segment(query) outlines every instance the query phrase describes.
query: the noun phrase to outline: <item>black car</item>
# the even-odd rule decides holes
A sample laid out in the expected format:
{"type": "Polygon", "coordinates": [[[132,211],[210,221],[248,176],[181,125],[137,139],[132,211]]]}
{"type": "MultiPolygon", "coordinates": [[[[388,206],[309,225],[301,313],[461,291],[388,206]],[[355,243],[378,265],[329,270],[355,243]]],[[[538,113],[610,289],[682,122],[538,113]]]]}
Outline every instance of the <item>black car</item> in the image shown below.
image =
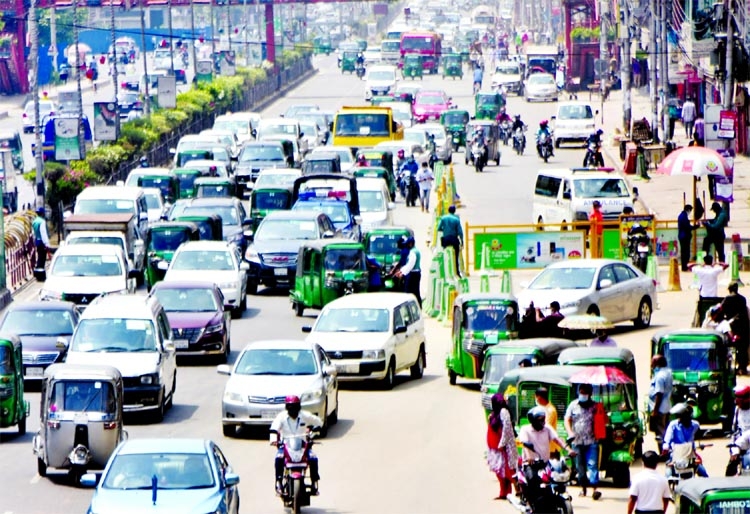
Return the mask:
{"type": "Polygon", "coordinates": [[[230,197],[204,197],[198,198],[178,200],[173,206],[167,219],[174,220],[179,217],[197,215],[219,215],[222,220],[223,240],[234,243],[240,248],[243,255],[247,246],[246,230],[252,226],[252,221],[248,216],[242,203],[238,198],[230,197]]]}
{"type": "Polygon", "coordinates": [[[177,67],[174,71],[176,82],[176,83],[181,84],[185,84],[186,86],[187,82],[186,71],[183,69],[177,69],[177,67]]]}
{"type": "Polygon", "coordinates": [[[295,275],[298,251],[303,242],[340,236],[329,216],[320,212],[306,211],[271,211],[262,221],[254,234],[245,254],[250,266],[247,282],[247,293],[256,294],[260,284],[270,287],[285,286],[292,287],[295,275]]]}
{"type": "Polygon", "coordinates": [[[119,114],[121,118],[127,118],[131,111],[137,110],[142,112],[143,108],[143,104],[138,93],[121,91],[118,96],[119,114]]]}
{"type": "Polygon", "coordinates": [[[140,76],[136,75],[128,75],[123,78],[120,84],[120,88],[125,91],[138,93],[140,89],[140,76]]]}
{"type": "Polygon", "coordinates": [[[261,170],[265,168],[282,168],[293,167],[294,162],[286,154],[283,146],[281,142],[267,142],[249,142],[244,145],[239,155],[235,171],[238,195],[241,197],[252,188],[252,184],[257,178],[261,170]]]}
{"type": "Polygon", "coordinates": [[[51,364],[62,361],[66,347],[58,345],[59,339],[64,339],[68,343],[79,320],[79,314],[74,303],[63,301],[31,301],[22,303],[13,303],[7,310],[0,323],[0,332],[18,335],[22,342],[24,380],[42,380],[45,370],[51,364]]]}

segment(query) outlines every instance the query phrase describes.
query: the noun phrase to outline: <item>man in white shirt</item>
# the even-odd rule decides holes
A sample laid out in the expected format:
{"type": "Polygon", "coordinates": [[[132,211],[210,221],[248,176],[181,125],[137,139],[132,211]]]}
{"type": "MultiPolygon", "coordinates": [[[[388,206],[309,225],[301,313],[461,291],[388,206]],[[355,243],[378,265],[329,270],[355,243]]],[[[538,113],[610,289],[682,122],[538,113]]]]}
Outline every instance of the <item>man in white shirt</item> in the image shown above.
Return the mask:
{"type": "Polygon", "coordinates": [[[728,264],[722,263],[713,264],[713,256],[707,254],[704,258],[704,265],[699,265],[695,263],[688,264],[691,270],[698,278],[700,286],[699,289],[699,296],[702,298],[714,298],[718,297],[718,278],[723,271],[728,267],[728,264]]]}
{"type": "Polygon", "coordinates": [[[404,278],[404,292],[413,294],[416,298],[421,309],[422,303],[420,287],[421,277],[421,253],[415,246],[415,241],[413,237],[409,237],[406,241],[405,245],[409,250],[408,256],[405,264],[396,271],[396,276],[404,278]]]}
{"type": "Polygon", "coordinates": [[[648,451],[643,454],[642,458],[645,469],[634,478],[630,488],[627,514],[665,514],[668,505],[671,499],[671,494],[668,482],[664,475],[656,472],[656,467],[659,459],[657,454],[652,451],[648,451]]]}
{"type": "Polygon", "coordinates": [[[546,423],[547,410],[539,405],[529,410],[527,417],[531,423],[522,427],[519,434],[518,439],[523,444],[523,450],[522,455],[524,462],[530,462],[538,458],[545,461],[550,461],[551,443],[554,442],[558,445],[557,447],[567,448],[567,446],[560,438],[555,429],[546,423]]]}
{"type": "Polygon", "coordinates": [[[427,162],[423,162],[421,168],[417,173],[416,177],[420,190],[420,200],[423,213],[424,212],[429,212],[429,200],[431,189],[434,179],[434,175],[427,162]]]}

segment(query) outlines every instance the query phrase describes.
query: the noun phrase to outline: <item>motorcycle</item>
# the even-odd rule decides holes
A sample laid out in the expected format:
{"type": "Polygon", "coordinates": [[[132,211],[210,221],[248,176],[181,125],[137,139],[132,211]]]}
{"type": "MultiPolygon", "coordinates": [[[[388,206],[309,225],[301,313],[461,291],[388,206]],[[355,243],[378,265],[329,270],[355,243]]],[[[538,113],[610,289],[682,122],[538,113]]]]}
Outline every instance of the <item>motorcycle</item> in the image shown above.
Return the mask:
{"type": "Polygon", "coordinates": [[[648,259],[651,253],[651,249],[650,238],[646,231],[639,226],[638,227],[634,226],[629,232],[627,237],[628,241],[628,254],[632,264],[643,272],[646,273],[648,259]]]}
{"type": "Polygon", "coordinates": [[[313,444],[313,434],[309,433],[304,435],[288,436],[276,444],[284,449],[284,472],[282,477],[281,498],[284,506],[290,508],[294,514],[298,514],[303,506],[309,506],[312,493],[312,484],[309,478],[308,470],[309,466],[308,457],[313,444]]]}
{"type": "Polygon", "coordinates": [[[461,144],[461,139],[462,139],[460,131],[456,130],[457,131],[453,131],[451,135],[452,141],[453,152],[458,152],[459,149],[461,144]]]}
{"type": "Polygon", "coordinates": [[[499,136],[503,143],[506,147],[511,136],[511,130],[512,124],[510,120],[505,120],[500,123],[499,128],[499,136]]]}
{"type": "Polygon", "coordinates": [[[366,70],[365,66],[362,64],[357,63],[355,71],[356,72],[356,76],[361,79],[365,76],[366,70]]]}
{"type": "Polygon", "coordinates": [[[472,141],[471,150],[472,160],[475,167],[475,171],[481,173],[486,165],[485,159],[486,149],[483,141],[477,140],[472,141]]]}
{"type": "Polygon", "coordinates": [[[729,477],[736,476],[750,476],[750,456],[747,451],[742,449],[736,443],[729,443],[727,446],[730,456],[726,469],[725,476],[729,477]]]}
{"type": "Polygon", "coordinates": [[[513,147],[514,151],[516,151],[519,156],[524,154],[525,148],[526,140],[524,132],[521,128],[517,128],[513,134],[513,147]]]}
{"type": "Polygon", "coordinates": [[[587,150],[583,162],[583,167],[593,166],[594,167],[604,167],[604,163],[603,158],[601,151],[601,144],[593,141],[590,141],[587,146],[587,150]]]}
{"type": "MultiPolygon", "coordinates": [[[[695,451],[693,447],[693,443],[689,442],[687,443],[673,444],[667,464],[667,476],[670,488],[673,492],[678,484],[682,481],[692,478],[697,475],[697,468],[702,463],[702,459],[695,451]]],[[[695,445],[701,450],[714,445],[710,444],[702,445],[695,445]]]]}
{"type": "Polygon", "coordinates": [[[541,133],[537,138],[537,145],[539,156],[547,163],[549,158],[552,154],[552,139],[550,134],[546,133],[541,133]]]}
{"type": "MultiPolygon", "coordinates": [[[[538,458],[533,461],[523,465],[517,475],[522,501],[518,502],[517,498],[512,496],[508,497],[512,505],[525,514],[544,513],[573,514],[572,499],[565,488],[571,477],[570,467],[562,458],[551,458],[548,462],[538,458]]],[[[532,443],[525,443],[526,447],[534,452],[532,443]]]]}
{"type": "Polygon", "coordinates": [[[402,175],[402,185],[403,183],[402,191],[407,207],[411,207],[415,206],[418,199],[419,198],[418,185],[416,178],[416,173],[404,172],[402,175]]]}
{"type": "Polygon", "coordinates": [[[436,164],[439,160],[436,149],[437,149],[437,144],[436,146],[434,135],[430,134],[429,133],[428,138],[427,149],[429,153],[429,158],[428,165],[430,169],[434,169],[436,164]]]}

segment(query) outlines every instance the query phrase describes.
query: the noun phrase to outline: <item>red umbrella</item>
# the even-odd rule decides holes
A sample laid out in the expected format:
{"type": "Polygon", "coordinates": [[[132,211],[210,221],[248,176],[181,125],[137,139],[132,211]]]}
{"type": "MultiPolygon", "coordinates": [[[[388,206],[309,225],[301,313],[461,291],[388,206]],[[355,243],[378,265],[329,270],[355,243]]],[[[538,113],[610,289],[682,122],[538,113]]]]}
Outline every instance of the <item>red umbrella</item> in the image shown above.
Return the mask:
{"type": "Polygon", "coordinates": [[[586,369],[577,372],[568,379],[569,383],[582,384],[600,385],[615,384],[630,384],[634,381],[622,371],[614,367],[598,365],[599,366],[587,366],[586,369]]]}

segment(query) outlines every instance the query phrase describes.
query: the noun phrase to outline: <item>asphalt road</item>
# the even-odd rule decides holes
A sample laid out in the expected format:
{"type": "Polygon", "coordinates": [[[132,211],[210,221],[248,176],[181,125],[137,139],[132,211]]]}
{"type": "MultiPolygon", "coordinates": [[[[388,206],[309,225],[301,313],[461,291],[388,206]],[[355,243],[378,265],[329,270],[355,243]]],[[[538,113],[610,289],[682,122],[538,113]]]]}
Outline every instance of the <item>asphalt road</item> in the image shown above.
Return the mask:
{"type": "MultiPolygon", "coordinates": [[[[443,360],[449,346],[450,330],[429,319],[427,323],[427,368],[423,380],[412,381],[403,373],[393,391],[383,392],[369,385],[346,385],[340,393],[340,420],[316,449],[321,463],[321,493],[305,511],[311,513],[343,514],[354,513],[479,513],[516,512],[508,503],[491,500],[497,493],[496,481],[484,462],[486,428],[476,384],[461,382],[452,388],[448,383],[443,360]]],[[[266,433],[255,432],[234,440],[223,437],[221,430],[220,405],[225,378],[215,373],[215,366],[196,362],[180,364],[175,404],[162,424],[145,424],[132,419],[126,426],[130,437],[205,437],[217,441],[240,476],[242,512],[278,513],[285,511],[273,491],[273,448],[268,446],[266,433]]],[[[572,167],[582,160],[583,149],[557,150],[557,155],[546,165],[530,149],[520,158],[506,148],[499,167],[491,166],[481,175],[464,166],[462,153],[455,159],[458,190],[466,207],[458,213],[471,223],[531,223],[531,193],[535,171],[542,166],[572,167]]],[[[32,406],[27,436],[17,437],[11,430],[0,433],[0,455],[4,464],[0,469],[0,514],[64,514],[85,511],[93,492],[67,484],[65,475],[38,478],[31,448],[32,435],[38,430],[39,393],[29,393],[32,406]]],[[[300,327],[313,321],[312,311],[303,320],[294,317],[285,291],[263,291],[250,299],[248,311],[232,324],[233,360],[243,344],[261,339],[302,337],[300,327]]],[[[334,56],[315,58],[320,73],[267,108],[263,115],[276,116],[294,103],[316,103],[324,110],[363,103],[364,83],[352,76],[339,74],[334,56]]],[[[614,336],[620,345],[629,347],[636,354],[641,404],[648,387],[649,340],[656,330],[686,327],[698,293],[688,289],[681,293],[661,293],[652,329],[636,332],[629,324],[618,328],[614,336]]],[[[576,512],[610,511],[625,512],[627,491],[604,486],[601,502],[577,497],[578,488],[571,488],[576,512]]],[[[470,76],[461,81],[424,78],[424,87],[445,89],[459,105],[472,111],[470,76]]],[[[531,127],[554,113],[556,104],[527,104],[521,99],[510,97],[508,112],[520,112],[531,127]]],[[[399,199],[394,222],[413,226],[423,246],[431,217],[414,208],[407,209],[399,199]]],[[[710,474],[722,475],[727,453],[722,439],[702,454],[710,474]]],[[[25,291],[16,301],[36,295],[36,286],[25,291]]],[[[526,275],[513,275],[516,288],[526,275]]],[[[645,449],[653,447],[653,438],[647,435],[645,449]]],[[[618,106],[610,105],[611,115],[615,115],[618,106]]]]}

